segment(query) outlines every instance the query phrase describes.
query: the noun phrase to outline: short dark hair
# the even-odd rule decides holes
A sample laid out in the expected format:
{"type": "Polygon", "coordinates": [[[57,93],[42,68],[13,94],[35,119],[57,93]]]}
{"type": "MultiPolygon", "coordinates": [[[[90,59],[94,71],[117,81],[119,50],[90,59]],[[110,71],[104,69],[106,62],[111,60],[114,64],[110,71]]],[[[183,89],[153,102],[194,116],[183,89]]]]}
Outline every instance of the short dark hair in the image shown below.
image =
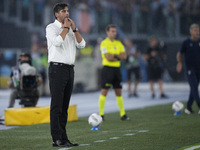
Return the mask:
{"type": "Polygon", "coordinates": [[[111,27],[112,28],[116,28],[117,27],[113,24],[109,24],[106,28],[106,31],[109,31],[111,27]]]}
{"type": "Polygon", "coordinates": [[[55,13],[59,13],[59,11],[63,9],[69,5],[66,3],[58,3],[54,6],[53,10],[55,18],[57,19],[57,16],[56,18],[55,13]]]}
{"type": "Polygon", "coordinates": [[[31,59],[31,55],[28,53],[23,52],[23,53],[20,54],[20,57],[29,57],[27,58],[31,59]]]}

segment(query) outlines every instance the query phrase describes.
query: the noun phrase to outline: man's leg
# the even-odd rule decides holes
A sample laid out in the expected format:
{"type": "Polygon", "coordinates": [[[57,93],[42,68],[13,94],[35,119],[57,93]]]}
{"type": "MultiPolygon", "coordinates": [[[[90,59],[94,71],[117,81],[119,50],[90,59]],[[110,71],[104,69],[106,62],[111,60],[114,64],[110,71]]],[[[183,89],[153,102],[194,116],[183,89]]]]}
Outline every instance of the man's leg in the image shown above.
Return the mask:
{"type": "Polygon", "coordinates": [[[50,64],[49,71],[49,81],[51,96],[50,114],[50,120],[51,132],[52,138],[54,142],[57,140],[62,140],[62,131],[61,127],[60,122],[62,111],[63,103],[64,91],[66,84],[65,86],[66,80],[66,76],[67,76],[63,68],[55,66],[51,66],[50,64]]]}
{"type": "MultiPolygon", "coordinates": [[[[195,99],[198,106],[200,109],[200,101],[198,89],[198,84],[199,80],[197,74],[196,75],[194,70],[190,70],[187,72],[187,76],[191,91],[191,93],[194,99],[195,99]]],[[[191,105],[191,102],[190,103],[191,105]]]]}
{"type": "Polygon", "coordinates": [[[69,105],[72,92],[73,88],[74,80],[74,72],[73,68],[70,68],[70,77],[66,84],[64,95],[64,99],[63,103],[62,112],[60,119],[60,123],[62,131],[62,140],[64,141],[68,141],[67,133],[66,131],[66,127],[68,116],[68,109],[69,105]]]}
{"type": "Polygon", "coordinates": [[[193,112],[192,109],[192,105],[194,101],[194,98],[192,94],[191,90],[190,88],[190,92],[189,97],[187,103],[187,109],[192,113],[193,112]]]}
{"type": "Polygon", "coordinates": [[[101,91],[101,95],[99,97],[99,114],[102,116],[104,116],[104,111],[106,96],[107,94],[109,89],[102,89],[101,91]]]}
{"type": "Polygon", "coordinates": [[[153,80],[149,80],[150,88],[152,94],[152,98],[155,98],[154,83],[154,81],[153,80]]]}
{"type": "Polygon", "coordinates": [[[117,102],[120,112],[120,116],[123,117],[125,115],[125,111],[124,106],[123,97],[121,95],[121,89],[115,89],[115,91],[117,102]]]}
{"type": "Polygon", "coordinates": [[[138,97],[137,93],[137,89],[139,82],[139,80],[137,78],[134,83],[134,91],[133,89],[134,93],[134,96],[138,97]]]}
{"type": "Polygon", "coordinates": [[[14,107],[15,100],[17,97],[18,91],[15,89],[14,88],[11,92],[9,101],[9,105],[8,108],[10,108],[14,107]]]}
{"type": "Polygon", "coordinates": [[[132,74],[131,69],[128,69],[127,72],[128,81],[127,79],[128,89],[128,97],[131,97],[132,96],[131,85],[131,72],[132,74]]]}
{"type": "Polygon", "coordinates": [[[140,81],[140,68],[138,67],[134,69],[135,79],[134,86],[134,90],[133,90],[135,98],[136,97],[138,97],[137,90],[138,85],[140,81]]]}
{"type": "Polygon", "coordinates": [[[163,83],[162,79],[158,79],[158,83],[160,92],[160,94],[164,94],[163,87],[163,83]]]}

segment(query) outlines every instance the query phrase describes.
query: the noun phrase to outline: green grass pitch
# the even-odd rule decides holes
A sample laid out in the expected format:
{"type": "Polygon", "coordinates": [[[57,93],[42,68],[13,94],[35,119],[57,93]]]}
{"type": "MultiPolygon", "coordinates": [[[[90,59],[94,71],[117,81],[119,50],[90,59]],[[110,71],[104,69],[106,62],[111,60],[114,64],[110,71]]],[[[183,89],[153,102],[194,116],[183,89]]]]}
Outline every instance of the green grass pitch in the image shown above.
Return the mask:
{"type": "MultiPolygon", "coordinates": [[[[163,105],[131,110],[127,111],[127,115],[131,118],[131,121],[121,121],[118,112],[105,115],[105,120],[100,127],[101,131],[91,131],[91,126],[89,126],[87,121],[88,117],[79,118],[79,121],[73,122],[68,123],[67,128],[68,132],[68,136],[71,142],[82,144],[78,147],[72,147],[71,150],[175,150],[189,145],[193,145],[200,142],[200,115],[197,114],[198,109],[194,106],[195,114],[187,115],[183,113],[179,116],[174,116],[171,108],[171,104],[167,105],[163,105]]],[[[0,130],[0,150],[66,150],[69,148],[55,148],[51,146],[52,142],[50,134],[50,129],[49,124],[41,124],[37,125],[34,125],[16,128],[8,130],[0,130]]]]}

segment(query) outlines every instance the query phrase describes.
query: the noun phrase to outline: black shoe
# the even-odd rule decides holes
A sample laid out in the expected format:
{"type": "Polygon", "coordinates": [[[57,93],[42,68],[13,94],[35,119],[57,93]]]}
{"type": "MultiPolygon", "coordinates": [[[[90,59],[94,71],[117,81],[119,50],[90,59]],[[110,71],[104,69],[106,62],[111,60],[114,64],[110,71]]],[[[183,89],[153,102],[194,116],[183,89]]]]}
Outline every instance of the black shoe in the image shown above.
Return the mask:
{"type": "Polygon", "coordinates": [[[155,98],[155,94],[153,92],[152,97],[153,100],[155,98]]]}
{"type": "Polygon", "coordinates": [[[80,145],[76,143],[74,144],[72,143],[68,140],[64,142],[67,146],[68,147],[78,146],[80,145]]]}
{"type": "Polygon", "coordinates": [[[53,144],[53,147],[68,147],[65,143],[65,142],[60,141],[62,140],[55,140],[57,141],[53,142],[52,146],[53,144]]]}
{"type": "Polygon", "coordinates": [[[105,121],[104,115],[101,115],[103,121],[105,121]]]}
{"type": "Polygon", "coordinates": [[[121,120],[126,121],[130,120],[130,118],[125,115],[121,117],[121,120]]]}
{"type": "Polygon", "coordinates": [[[133,96],[133,94],[128,94],[128,98],[134,97],[133,96]]]}
{"type": "Polygon", "coordinates": [[[169,97],[163,93],[160,95],[160,98],[164,98],[165,99],[169,97]]]}
{"type": "Polygon", "coordinates": [[[138,97],[139,97],[137,93],[134,93],[133,96],[137,98],[138,97]]]}

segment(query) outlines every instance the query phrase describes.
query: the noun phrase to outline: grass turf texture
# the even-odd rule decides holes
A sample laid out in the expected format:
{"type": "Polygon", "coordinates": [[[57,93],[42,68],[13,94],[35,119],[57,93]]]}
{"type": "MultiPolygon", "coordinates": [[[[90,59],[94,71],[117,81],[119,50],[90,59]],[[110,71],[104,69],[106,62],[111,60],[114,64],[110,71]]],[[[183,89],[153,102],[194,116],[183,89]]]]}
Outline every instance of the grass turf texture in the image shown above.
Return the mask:
{"type": "MultiPolygon", "coordinates": [[[[131,117],[131,121],[121,121],[119,118],[119,113],[113,113],[105,115],[105,120],[100,127],[101,131],[90,131],[91,126],[89,126],[87,121],[88,117],[79,118],[79,121],[75,122],[70,122],[67,126],[69,139],[73,142],[81,144],[90,144],[86,145],[77,147],[73,147],[72,150],[173,150],[178,149],[185,146],[192,145],[199,143],[200,137],[200,115],[197,114],[197,107],[194,108],[196,113],[192,115],[187,115],[183,113],[179,116],[173,116],[173,112],[171,108],[171,104],[167,105],[164,105],[144,108],[127,111],[128,116],[131,117]]],[[[0,130],[0,150],[56,150],[61,148],[52,147],[51,142],[50,129],[49,124],[41,124],[39,125],[34,125],[22,127],[17,128],[8,130],[0,130]]]]}

